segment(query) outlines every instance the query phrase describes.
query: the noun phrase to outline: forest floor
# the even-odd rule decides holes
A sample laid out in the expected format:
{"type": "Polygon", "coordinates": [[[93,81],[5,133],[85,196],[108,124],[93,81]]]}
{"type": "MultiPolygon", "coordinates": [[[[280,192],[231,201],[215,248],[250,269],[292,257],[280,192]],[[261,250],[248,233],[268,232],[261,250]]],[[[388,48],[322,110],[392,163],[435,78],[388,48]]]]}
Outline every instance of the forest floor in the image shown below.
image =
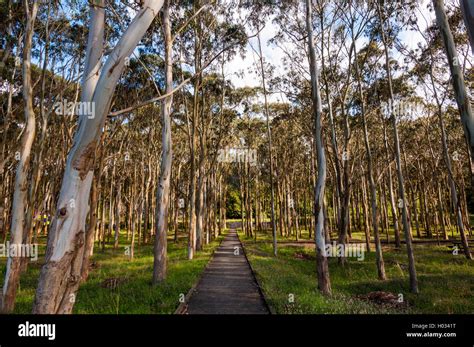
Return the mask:
{"type": "MultiPolygon", "coordinates": [[[[119,247],[114,250],[112,246],[106,245],[105,251],[96,250],[91,260],[91,270],[88,280],[80,286],[73,313],[82,314],[173,314],[182,299],[197,281],[216,248],[224,236],[219,237],[197,253],[192,261],[187,261],[187,238],[185,234],[180,235],[177,243],[173,242],[173,235],[169,234],[168,243],[168,277],[165,283],[154,287],[151,284],[153,265],[153,248],[151,244],[136,246],[132,262],[126,252],[126,248],[130,243],[122,232],[120,239],[119,247]]],[[[46,238],[40,240],[40,260],[30,263],[26,272],[22,276],[14,313],[31,313],[32,305],[41,267],[44,254],[46,238]]],[[[2,258],[0,262],[1,277],[4,278],[6,259],[2,258]]]]}
{"type": "MultiPolygon", "coordinates": [[[[278,248],[278,257],[274,258],[270,234],[258,233],[257,242],[240,232],[240,237],[244,245],[247,256],[265,295],[267,302],[276,313],[342,313],[474,313],[474,301],[471,296],[474,291],[474,265],[461,254],[454,255],[447,244],[439,246],[435,244],[415,244],[414,250],[420,293],[416,295],[409,292],[408,283],[408,262],[405,248],[397,249],[392,245],[383,245],[385,265],[388,280],[384,281],[377,280],[374,248],[372,244],[372,253],[366,253],[363,260],[350,259],[344,268],[339,265],[336,258],[329,258],[329,269],[333,294],[332,298],[327,298],[318,293],[317,286],[314,244],[301,245],[281,244],[278,248]]],[[[278,236],[279,241],[293,241],[295,237],[291,239],[278,236]]],[[[308,234],[304,240],[309,240],[308,234]]]]}
{"type": "MultiPolygon", "coordinates": [[[[447,244],[415,244],[414,247],[420,294],[415,295],[408,292],[407,254],[404,247],[396,249],[393,244],[383,246],[385,264],[388,280],[382,282],[377,279],[374,253],[366,253],[363,260],[351,259],[345,267],[338,265],[336,258],[329,258],[329,264],[333,296],[329,298],[323,297],[317,290],[314,244],[309,243],[309,235],[303,231],[300,241],[308,241],[302,244],[279,244],[277,259],[272,256],[271,234],[258,232],[256,243],[242,233],[239,234],[251,266],[264,293],[267,302],[275,313],[473,313],[474,267],[461,253],[454,255],[447,244]],[[398,302],[402,293],[403,302],[398,302]]],[[[91,261],[90,278],[80,287],[73,313],[89,314],[173,314],[181,300],[198,281],[205,268],[224,236],[219,237],[197,254],[191,262],[187,260],[187,233],[180,233],[178,242],[173,242],[173,235],[169,234],[168,247],[168,280],[155,288],[150,285],[153,263],[152,244],[136,246],[134,260],[130,261],[125,249],[130,243],[122,232],[118,250],[107,244],[104,251],[96,249],[91,261]]],[[[29,263],[28,269],[22,276],[14,313],[30,313],[44,255],[46,238],[40,238],[39,261],[29,263]]],[[[4,277],[6,258],[0,258],[0,282],[4,277]]],[[[286,238],[278,235],[278,241],[293,242],[295,237],[286,238]]],[[[363,240],[363,236],[356,233],[352,237],[363,240]]]]}

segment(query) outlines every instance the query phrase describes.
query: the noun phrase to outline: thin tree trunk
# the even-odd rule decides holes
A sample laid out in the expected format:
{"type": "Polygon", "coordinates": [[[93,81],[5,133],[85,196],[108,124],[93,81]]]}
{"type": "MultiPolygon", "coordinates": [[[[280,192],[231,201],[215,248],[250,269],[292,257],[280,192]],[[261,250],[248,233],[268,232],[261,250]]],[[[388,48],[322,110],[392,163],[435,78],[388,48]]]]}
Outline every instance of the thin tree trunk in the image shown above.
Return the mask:
{"type": "Polygon", "coordinates": [[[260,67],[262,79],[262,84],[264,97],[264,101],[266,121],[267,134],[268,140],[268,146],[270,166],[270,173],[269,171],[270,179],[271,205],[271,218],[272,228],[273,246],[273,250],[274,256],[277,256],[277,237],[275,215],[275,203],[274,180],[274,170],[272,142],[272,135],[270,123],[270,117],[267,96],[265,77],[265,73],[263,57],[260,38],[260,33],[257,36],[258,41],[259,53],[260,67]]]}
{"type": "MultiPolygon", "coordinates": [[[[394,230],[395,242],[396,248],[400,248],[401,246],[399,226],[398,217],[398,213],[395,201],[395,196],[393,186],[393,179],[391,163],[388,168],[388,188],[389,194],[390,208],[392,215],[393,226],[394,230]]],[[[389,152],[388,140],[387,131],[384,119],[382,117],[381,121],[383,126],[384,134],[384,139],[385,157],[386,161],[390,163],[391,159],[389,152]]],[[[388,216],[388,209],[387,214],[388,216]]]]}
{"type": "MultiPolygon", "coordinates": [[[[171,171],[173,154],[172,150],[171,121],[172,94],[170,96],[164,99],[162,109],[162,159],[160,169],[160,175],[156,203],[157,207],[156,216],[156,231],[154,249],[153,285],[166,279],[167,273],[167,230],[171,171]]],[[[172,61],[172,45],[169,0],[166,0],[163,9],[162,19],[163,21],[163,30],[165,41],[165,66],[166,94],[170,93],[173,88],[172,61]]]]}
{"type": "MultiPolygon", "coordinates": [[[[13,201],[12,206],[11,240],[10,242],[18,247],[26,241],[26,226],[25,211],[28,205],[27,197],[28,187],[28,174],[30,166],[32,145],[35,137],[35,116],[33,106],[33,87],[31,79],[31,53],[35,22],[38,9],[38,1],[34,1],[31,9],[27,0],[23,0],[26,14],[26,25],[23,52],[23,91],[24,111],[26,123],[24,132],[22,136],[20,157],[16,172],[13,201]]],[[[2,296],[0,301],[2,313],[9,313],[13,311],[15,303],[16,294],[20,279],[21,266],[22,258],[18,256],[12,256],[7,258],[7,263],[2,296]]]]}
{"type": "Polygon", "coordinates": [[[378,227],[378,215],[377,196],[376,185],[373,176],[374,174],[372,154],[369,141],[366,117],[365,104],[359,67],[357,60],[357,52],[354,47],[355,55],[355,70],[358,82],[358,88],[361,106],[361,112],[362,122],[367,159],[367,164],[369,187],[371,194],[372,222],[376,252],[376,258],[378,277],[381,281],[386,279],[386,277],[383,256],[378,227]]]}
{"type": "Polygon", "coordinates": [[[390,107],[391,114],[390,114],[392,121],[394,142],[396,165],[398,181],[399,196],[402,203],[402,219],[409,263],[410,285],[410,289],[412,293],[418,293],[418,284],[415,266],[415,262],[413,250],[411,231],[410,229],[407,202],[405,195],[404,179],[403,176],[401,162],[399,136],[397,126],[397,120],[393,110],[394,95],[393,90],[390,63],[384,29],[382,16],[379,3],[377,3],[378,16],[381,22],[381,33],[385,56],[385,60],[391,108],[390,107]]]}
{"type": "Polygon", "coordinates": [[[316,62],[316,56],[313,38],[311,0],[306,0],[306,26],[310,64],[312,95],[315,145],[317,154],[318,174],[317,182],[315,188],[315,202],[314,213],[316,220],[315,237],[317,260],[318,288],[325,295],[331,295],[331,288],[326,251],[326,247],[324,225],[324,196],[326,177],[326,161],[325,150],[322,135],[322,108],[318,77],[319,75],[318,68],[316,62]]]}

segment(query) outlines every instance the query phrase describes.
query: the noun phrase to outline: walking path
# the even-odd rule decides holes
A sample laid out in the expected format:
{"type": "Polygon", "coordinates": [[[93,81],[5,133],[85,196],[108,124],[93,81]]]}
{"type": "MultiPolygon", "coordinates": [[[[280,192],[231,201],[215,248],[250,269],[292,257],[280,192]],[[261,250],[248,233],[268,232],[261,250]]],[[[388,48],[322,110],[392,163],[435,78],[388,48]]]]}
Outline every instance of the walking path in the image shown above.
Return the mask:
{"type": "Polygon", "coordinates": [[[243,251],[241,243],[235,230],[230,230],[214,254],[189,300],[187,306],[186,313],[191,314],[269,314],[267,306],[256,282],[247,259],[243,251]]]}

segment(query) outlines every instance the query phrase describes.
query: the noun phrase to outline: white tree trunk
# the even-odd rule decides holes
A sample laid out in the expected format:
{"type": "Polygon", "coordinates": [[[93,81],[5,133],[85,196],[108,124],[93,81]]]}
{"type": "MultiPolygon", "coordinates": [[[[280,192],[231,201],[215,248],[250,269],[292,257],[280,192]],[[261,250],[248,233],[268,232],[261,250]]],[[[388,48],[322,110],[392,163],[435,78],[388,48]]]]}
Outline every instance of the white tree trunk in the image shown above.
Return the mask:
{"type": "MultiPolygon", "coordinates": [[[[73,147],[69,153],[57,206],[56,216],[48,236],[48,243],[45,263],[42,268],[34,302],[33,313],[71,313],[80,281],[80,273],[83,256],[86,217],[88,212],[88,203],[93,173],[94,154],[104,125],[117,82],[122,72],[125,63],[125,59],[129,57],[143,36],[162,6],[164,0],[149,0],[144,2],[143,8],[139,11],[111,53],[98,77],[96,87],[89,88],[86,79],[81,102],[91,102],[96,111],[93,116],[80,115],[79,126],[75,135],[73,147]],[[92,99],[85,98],[92,94],[92,99]]],[[[104,21],[99,18],[91,18],[91,30],[103,31],[104,21]]],[[[87,50],[87,54],[94,55],[92,43],[89,38],[87,50]]]]}
{"type": "Polygon", "coordinates": [[[409,265],[410,285],[410,291],[413,293],[418,293],[418,285],[413,248],[411,230],[409,220],[408,203],[408,199],[406,199],[405,194],[404,180],[401,163],[400,152],[400,143],[396,117],[393,111],[394,99],[394,94],[393,90],[391,72],[387,41],[384,30],[382,14],[380,4],[377,3],[377,9],[379,18],[381,22],[381,35],[384,48],[385,61],[391,106],[390,112],[393,129],[393,133],[397,175],[399,195],[402,203],[402,220],[404,231],[409,265]]]}
{"type": "MultiPolygon", "coordinates": [[[[465,136],[468,141],[470,148],[471,159],[474,161],[474,117],[469,99],[467,95],[465,83],[454,41],[444,8],[444,0],[433,0],[438,25],[444,43],[452,78],[452,82],[457,103],[461,119],[464,129],[465,136]]],[[[472,8],[474,5],[473,5],[470,12],[474,11],[472,8]]],[[[470,28],[472,32],[474,29],[470,28]]]]}
{"type": "Polygon", "coordinates": [[[325,233],[324,210],[324,196],[327,171],[325,150],[322,135],[322,108],[320,91],[319,86],[319,74],[316,62],[316,56],[313,38],[311,0],[306,0],[306,25],[310,65],[313,110],[314,130],[314,138],[316,147],[318,174],[315,190],[314,205],[314,214],[316,219],[315,238],[317,258],[317,265],[318,287],[322,294],[331,295],[331,288],[326,251],[325,233]]]}
{"type": "MultiPolygon", "coordinates": [[[[156,211],[156,228],[154,248],[154,258],[153,285],[166,279],[167,271],[167,240],[170,185],[172,162],[173,155],[172,148],[171,125],[171,111],[173,96],[171,95],[163,99],[162,114],[162,158],[161,162],[159,182],[157,190],[156,211]]],[[[163,11],[163,30],[165,42],[165,66],[166,94],[170,93],[173,89],[173,81],[172,68],[173,64],[172,55],[172,44],[171,27],[169,9],[169,0],[165,0],[163,11]]]]}
{"type": "Polygon", "coordinates": [[[260,29],[258,26],[257,28],[259,32],[257,36],[258,41],[259,53],[259,60],[262,79],[262,87],[264,96],[264,100],[266,123],[266,129],[268,141],[268,145],[270,169],[270,178],[271,218],[272,231],[273,247],[273,253],[276,257],[278,252],[276,225],[275,204],[274,172],[273,154],[272,133],[270,123],[270,114],[267,96],[264,65],[263,54],[261,46],[260,33],[260,29]]]}
{"type": "Polygon", "coordinates": [[[460,0],[461,4],[461,8],[463,13],[466,29],[467,29],[471,46],[472,53],[474,54],[474,2],[471,0],[460,0]]]}
{"type": "MultiPolygon", "coordinates": [[[[362,85],[362,80],[357,59],[357,49],[354,48],[355,57],[354,62],[356,76],[358,83],[358,91],[360,99],[362,123],[367,159],[367,172],[370,191],[372,214],[372,223],[374,234],[374,239],[376,251],[376,261],[378,276],[379,280],[386,280],[386,276],[383,256],[383,252],[380,240],[378,227],[379,217],[377,202],[377,191],[374,179],[374,173],[372,153],[368,134],[368,130],[366,118],[366,108],[362,85]]],[[[368,246],[370,246],[370,235],[368,238],[368,246]]]]}
{"type": "MultiPolygon", "coordinates": [[[[23,91],[24,111],[26,123],[24,132],[22,136],[20,157],[16,172],[13,201],[12,206],[12,222],[10,231],[11,237],[11,244],[19,245],[24,243],[26,239],[25,211],[27,207],[28,175],[31,158],[31,150],[35,135],[35,116],[33,106],[33,88],[31,78],[31,50],[34,31],[34,25],[38,8],[38,2],[34,0],[31,10],[27,0],[25,0],[24,5],[26,13],[26,25],[23,52],[23,91]]],[[[17,288],[19,284],[21,259],[20,257],[8,257],[1,303],[1,311],[5,313],[13,312],[17,288]]]]}

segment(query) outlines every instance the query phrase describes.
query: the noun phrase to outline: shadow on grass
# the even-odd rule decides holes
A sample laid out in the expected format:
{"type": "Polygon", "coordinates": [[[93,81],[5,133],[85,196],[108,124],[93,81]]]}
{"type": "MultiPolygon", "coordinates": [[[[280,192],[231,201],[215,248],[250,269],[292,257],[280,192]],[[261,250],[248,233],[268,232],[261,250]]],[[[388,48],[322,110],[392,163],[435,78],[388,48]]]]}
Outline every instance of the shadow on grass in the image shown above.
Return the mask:
{"type": "MultiPolygon", "coordinates": [[[[97,249],[91,260],[92,266],[88,280],[81,285],[75,301],[74,314],[172,314],[178,305],[181,295],[185,295],[196,281],[208,262],[213,251],[222,240],[222,236],[205,246],[202,251],[196,253],[192,261],[187,260],[187,240],[181,239],[176,244],[170,239],[168,246],[168,276],[166,281],[154,287],[150,284],[153,268],[153,246],[148,244],[135,247],[135,257],[131,261],[124,248],[130,244],[122,232],[119,248],[115,249],[108,244],[104,251],[97,249]]],[[[14,313],[30,313],[41,268],[44,255],[44,250],[37,263],[29,263],[28,269],[22,276],[14,313]]],[[[4,262],[1,266],[4,273],[4,262]]]]}
{"type": "Polygon", "coordinates": [[[273,257],[271,245],[246,242],[246,247],[251,263],[263,287],[269,303],[280,313],[474,313],[474,301],[471,296],[474,290],[474,268],[471,262],[460,256],[454,256],[443,246],[414,246],[420,293],[416,295],[409,292],[407,255],[403,249],[384,253],[386,271],[388,280],[384,281],[378,280],[374,253],[367,253],[361,262],[351,258],[345,266],[339,265],[337,258],[329,258],[329,269],[333,293],[333,298],[323,298],[317,290],[316,271],[314,250],[295,246],[280,247],[277,258],[273,257]],[[408,308],[387,308],[360,300],[356,297],[377,291],[390,292],[397,296],[402,293],[404,302],[408,302],[408,308]],[[288,302],[290,293],[295,299],[293,303],[288,302]]]}

